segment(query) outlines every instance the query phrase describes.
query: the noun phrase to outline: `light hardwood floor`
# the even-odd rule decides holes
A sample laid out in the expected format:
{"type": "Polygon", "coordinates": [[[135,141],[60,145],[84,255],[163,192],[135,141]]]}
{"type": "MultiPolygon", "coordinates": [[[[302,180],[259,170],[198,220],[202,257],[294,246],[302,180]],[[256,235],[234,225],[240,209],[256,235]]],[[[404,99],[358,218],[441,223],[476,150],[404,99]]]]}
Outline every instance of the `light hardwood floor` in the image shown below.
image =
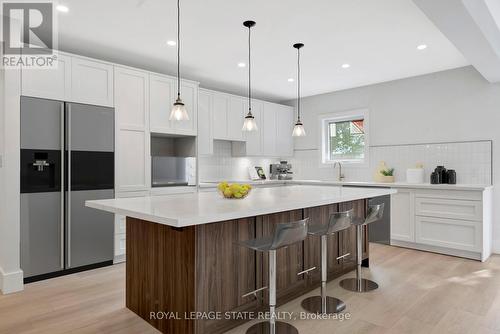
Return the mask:
{"type": "MultiPolygon", "coordinates": [[[[380,289],[366,294],[358,294],[345,291],[337,285],[339,279],[329,283],[329,294],[342,299],[347,303],[347,311],[352,317],[348,320],[292,320],[301,333],[389,333],[393,334],[412,333],[465,333],[470,334],[483,333],[500,334],[500,256],[493,256],[486,263],[400,248],[372,244],[370,251],[371,267],[363,270],[363,274],[379,283],[380,289]]],[[[24,291],[16,294],[0,295],[0,333],[18,334],[35,333],[159,333],[145,322],[124,307],[124,264],[104,268],[27,285],[24,291]]],[[[282,306],[279,311],[301,312],[300,303],[303,297],[282,306]]],[[[228,332],[232,334],[244,333],[250,323],[228,332]]],[[[352,272],[344,277],[353,276],[352,272]]]]}

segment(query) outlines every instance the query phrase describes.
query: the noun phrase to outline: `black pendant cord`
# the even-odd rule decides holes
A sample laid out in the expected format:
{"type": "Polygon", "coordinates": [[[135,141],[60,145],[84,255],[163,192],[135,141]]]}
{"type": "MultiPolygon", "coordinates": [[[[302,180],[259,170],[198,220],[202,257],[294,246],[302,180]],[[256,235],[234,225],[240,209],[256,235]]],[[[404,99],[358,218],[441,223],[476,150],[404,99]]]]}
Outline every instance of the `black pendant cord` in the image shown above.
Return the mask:
{"type": "Polygon", "coordinates": [[[180,0],[177,0],[177,64],[178,88],[178,98],[180,98],[180,89],[181,91],[180,84],[180,0]]]}
{"type": "Polygon", "coordinates": [[[298,78],[297,88],[298,106],[297,104],[298,116],[298,120],[299,124],[301,122],[300,115],[300,103],[301,105],[300,96],[300,87],[301,89],[300,82],[300,48],[297,48],[298,53],[297,62],[297,80],[298,78]]]}
{"type": "Polygon", "coordinates": [[[251,115],[252,106],[251,105],[251,28],[249,25],[248,30],[249,28],[248,37],[248,78],[249,76],[248,83],[248,91],[249,115],[251,115]]]}

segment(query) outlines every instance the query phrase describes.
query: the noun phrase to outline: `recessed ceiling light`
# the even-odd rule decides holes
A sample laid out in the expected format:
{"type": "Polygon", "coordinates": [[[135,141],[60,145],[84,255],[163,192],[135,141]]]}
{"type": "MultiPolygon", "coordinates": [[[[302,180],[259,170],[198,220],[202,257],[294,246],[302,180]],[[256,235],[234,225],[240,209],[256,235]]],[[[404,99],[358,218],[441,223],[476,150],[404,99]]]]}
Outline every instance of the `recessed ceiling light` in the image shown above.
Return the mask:
{"type": "Polygon", "coordinates": [[[167,45],[172,46],[176,46],[177,42],[176,44],[176,41],[172,40],[168,40],[170,41],[167,41],[167,45]]]}
{"type": "Polygon", "coordinates": [[[69,10],[69,8],[63,5],[57,5],[56,7],[56,11],[57,9],[60,13],[61,12],[67,13],[69,10]]]}
{"type": "Polygon", "coordinates": [[[343,64],[342,63],[342,68],[346,69],[351,67],[351,65],[347,63],[343,64]]]}
{"type": "Polygon", "coordinates": [[[422,45],[418,45],[417,48],[419,50],[425,50],[428,46],[425,44],[420,44],[422,45]]]}
{"type": "Polygon", "coordinates": [[[288,78],[288,82],[294,82],[294,78],[288,78]]]}
{"type": "Polygon", "coordinates": [[[243,62],[241,62],[236,65],[241,68],[242,68],[246,66],[247,65],[243,62]]]}

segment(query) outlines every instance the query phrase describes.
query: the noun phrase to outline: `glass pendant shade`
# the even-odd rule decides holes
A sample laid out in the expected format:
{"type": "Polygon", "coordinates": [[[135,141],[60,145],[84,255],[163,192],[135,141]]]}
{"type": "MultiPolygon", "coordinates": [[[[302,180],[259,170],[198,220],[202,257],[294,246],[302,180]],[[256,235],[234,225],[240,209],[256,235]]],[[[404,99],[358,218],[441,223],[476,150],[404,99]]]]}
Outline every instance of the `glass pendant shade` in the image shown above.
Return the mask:
{"type": "Polygon", "coordinates": [[[174,104],[170,114],[169,120],[172,121],[189,121],[189,116],[186,109],[185,105],[180,98],[177,98],[176,102],[174,104]]]}
{"type": "Polygon", "coordinates": [[[258,127],[254,116],[250,114],[249,114],[245,117],[243,127],[242,126],[242,131],[250,132],[253,131],[258,131],[258,127]]]}
{"type": "Polygon", "coordinates": [[[294,137],[301,137],[306,136],[306,133],[303,124],[299,121],[295,124],[292,135],[294,137]]]}

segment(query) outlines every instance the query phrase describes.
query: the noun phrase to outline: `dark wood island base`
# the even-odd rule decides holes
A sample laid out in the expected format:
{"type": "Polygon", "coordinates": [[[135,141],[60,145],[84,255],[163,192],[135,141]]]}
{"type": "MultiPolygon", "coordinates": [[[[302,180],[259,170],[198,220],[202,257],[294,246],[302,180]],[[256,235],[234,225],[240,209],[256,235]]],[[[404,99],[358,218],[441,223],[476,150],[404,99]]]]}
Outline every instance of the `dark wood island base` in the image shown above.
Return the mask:
{"type": "MultiPolygon", "coordinates": [[[[276,223],[293,221],[308,217],[315,221],[327,223],[331,213],[353,209],[356,217],[366,217],[367,199],[343,203],[309,208],[241,219],[179,228],[127,217],[126,261],[126,306],[163,333],[176,334],[222,333],[249,320],[232,318],[226,319],[227,312],[254,312],[267,311],[265,304],[267,291],[260,292],[265,302],[258,301],[255,297],[241,297],[247,293],[267,285],[267,256],[239,246],[236,242],[272,234],[276,223]],[[217,311],[223,319],[206,319],[209,315],[217,318],[217,311]]],[[[277,276],[277,303],[281,305],[318,287],[320,282],[320,238],[309,236],[304,242],[278,251],[277,256],[278,271],[277,276]],[[318,268],[309,275],[298,276],[297,273],[312,267],[318,268]]],[[[355,269],[356,243],[355,227],[329,237],[328,252],[328,279],[332,280],[355,269]],[[336,260],[346,254],[351,254],[342,259],[336,260]]],[[[368,259],[368,238],[365,232],[363,259],[368,259]]]]}

